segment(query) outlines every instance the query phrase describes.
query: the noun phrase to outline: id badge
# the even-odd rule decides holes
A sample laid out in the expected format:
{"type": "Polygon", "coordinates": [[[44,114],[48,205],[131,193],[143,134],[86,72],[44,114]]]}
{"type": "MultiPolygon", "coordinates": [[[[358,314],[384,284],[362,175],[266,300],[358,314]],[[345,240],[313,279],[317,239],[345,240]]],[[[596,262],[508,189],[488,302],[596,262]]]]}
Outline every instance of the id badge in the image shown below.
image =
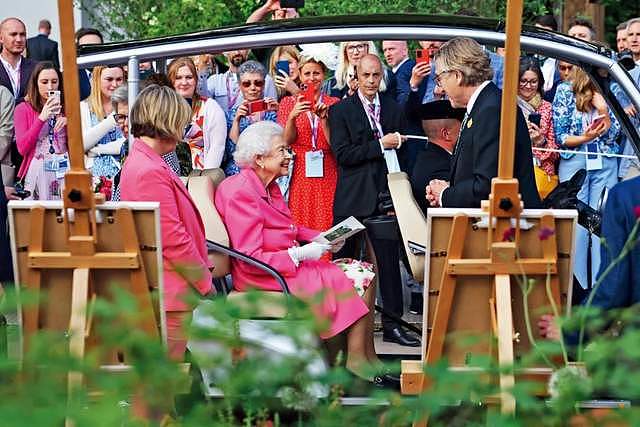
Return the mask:
{"type": "Polygon", "coordinates": [[[50,172],[57,172],[58,170],[59,165],[58,158],[54,156],[50,158],[44,162],[44,167],[45,171],[50,172]]]}
{"type": "Polygon", "coordinates": [[[323,153],[320,149],[319,151],[309,151],[305,153],[305,173],[306,177],[311,178],[323,178],[323,153]]]}
{"type": "Polygon", "coordinates": [[[63,178],[69,166],[68,158],[66,154],[61,156],[58,159],[58,169],[56,172],[56,178],[60,179],[63,178]]]}
{"type": "Polygon", "coordinates": [[[602,157],[598,152],[598,143],[588,143],[587,146],[587,150],[589,153],[586,157],[586,167],[587,171],[593,171],[602,169],[603,166],[602,157]]]}

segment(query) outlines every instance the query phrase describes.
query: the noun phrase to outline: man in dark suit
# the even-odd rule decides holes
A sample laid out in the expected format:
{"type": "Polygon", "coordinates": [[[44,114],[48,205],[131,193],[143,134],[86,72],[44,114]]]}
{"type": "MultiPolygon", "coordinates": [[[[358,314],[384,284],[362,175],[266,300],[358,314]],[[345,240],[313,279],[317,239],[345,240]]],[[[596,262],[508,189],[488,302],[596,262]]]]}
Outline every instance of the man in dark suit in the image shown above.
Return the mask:
{"type": "MultiPolygon", "coordinates": [[[[382,194],[387,190],[387,173],[400,171],[404,163],[402,135],[406,127],[403,110],[392,97],[378,92],[383,75],[383,69],[380,59],[373,55],[366,55],[361,59],[357,69],[358,89],[356,93],[331,107],[329,113],[330,143],[338,164],[338,179],[334,202],[334,222],[337,223],[350,216],[354,216],[361,220],[387,213],[380,210],[378,205],[382,194]]],[[[403,309],[399,260],[398,241],[377,238],[375,230],[371,227],[368,231],[378,263],[378,276],[383,306],[386,311],[398,317],[402,317],[403,309]]],[[[393,319],[383,315],[384,340],[417,347],[421,342],[404,331],[393,319]]],[[[349,239],[340,255],[358,258],[356,254],[355,239],[349,239]]]]}
{"type": "Polygon", "coordinates": [[[51,22],[43,18],[39,23],[38,29],[39,33],[37,36],[27,39],[27,50],[26,57],[38,61],[50,61],[59,69],[60,67],[58,51],[58,43],[49,39],[49,37],[51,30],[51,22]]]}
{"type": "MultiPolygon", "coordinates": [[[[498,163],[501,102],[502,91],[491,81],[493,74],[489,58],[478,43],[468,38],[455,38],[444,44],[435,56],[436,73],[436,83],[443,88],[454,108],[466,108],[466,114],[461,127],[461,131],[453,155],[449,182],[438,179],[431,181],[427,189],[427,197],[431,206],[479,208],[482,200],[487,200],[491,190],[491,179],[497,176],[498,163]]],[[[515,141],[514,176],[519,182],[519,189],[525,208],[537,208],[541,205],[534,178],[531,144],[525,120],[520,110],[516,108],[517,119],[515,141]]]]}
{"type": "Polygon", "coordinates": [[[428,138],[428,142],[422,144],[422,149],[418,152],[413,170],[410,177],[414,197],[425,214],[428,207],[426,196],[426,187],[434,179],[449,180],[451,160],[465,110],[460,108],[454,109],[448,100],[438,100],[417,106],[417,108],[410,108],[408,103],[406,107],[407,117],[421,121],[424,132],[428,138]]]}
{"type": "MultiPolygon", "coordinates": [[[[84,45],[103,44],[104,40],[102,34],[97,29],[85,27],[82,27],[75,32],[76,48],[84,45]]],[[[84,100],[89,97],[91,91],[90,74],[90,69],[78,69],[79,77],[79,81],[80,101],[84,100]]]]}
{"type": "Polygon", "coordinates": [[[0,54],[0,84],[10,90],[15,99],[16,104],[22,103],[25,93],[28,80],[37,61],[35,61],[21,57],[25,49],[26,39],[26,28],[23,22],[17,18],[10,17],[3,20],[0,24],[0,43],[2,46],[2,51],[0,54]]]}

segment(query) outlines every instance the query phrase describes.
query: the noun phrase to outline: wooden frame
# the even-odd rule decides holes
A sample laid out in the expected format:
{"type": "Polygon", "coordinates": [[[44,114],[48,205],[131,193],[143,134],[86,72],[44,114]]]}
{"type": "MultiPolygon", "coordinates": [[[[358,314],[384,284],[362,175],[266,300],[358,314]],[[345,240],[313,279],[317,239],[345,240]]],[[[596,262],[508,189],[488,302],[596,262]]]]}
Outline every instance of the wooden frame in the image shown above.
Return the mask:
{"type": "MultiPolygon", "coordinates": [[[[507,356],[507,361],[500,357],[499,363],[506,365],[532,349],[524,325],[524,312],[521,291],[517,279],[522,267],[518,264],[490,258],[495,249],[487,245],[488,228],[478,228],[476,224],[479,219],[488,218],[489,213],[481,209],[434,209],[427,211],[427,233],[428,237],[425,261],[422,362],[403,361],[403,393],[414,394],[422,392],[429,385],[424,380],[422,364],[431,363],[442,357],[447,357],[453,369],[465,369],[465,361],[473,354],[507,356]],[[457,345],[454,340],[466,334],[482,338],[469,347],[457,345]],[[504,323],[513,325],[508,337],[500,341],[499,326],[504,323]],[[494,277],[507,280],[508,286],[500,286],[494,277]],[[492,342],[492,337],[498,337],[498,349],[492,342]]],[[[551,310],[546,290],[547,269],[542,269],[538,263],[549,254],[555,254],[557,259],[550,259],[549,267],[554,299],[569,312],[572,286],[572,263],[574,247],[573,231],[577,222],[577,212],[572,210],[523,210],[520,218],[534,226],[529,230],[521,229],[518,259],[538,273],[529,273],[528,277],[538,280],[529,296],[529,314],[534,319],[541,315],[541,309],[551,310]],[[555,233],[546,240],[539,240],[540,227],[554,228],[555,233]]],[[[551,371],[541,365],[525,372],[528,378],[547,376],[551,371]]],[[[539,338],[536,327],[534,337],[539,338]]]]}
{"type": "MultiPolygon", "coordinates": [[[[18,293],[21,286],[36,293],[47,292],[53,304],[45,303],[29,310],[19,306],[18,317],[20,328],[20,361],[28,346],[29,337],[41,329],[72,332],[71,351],[78,356],[84,354],[86,341],[87,350],[100,343],[100,337],[93,333],[92,316],[88,307],[96,297],[110,298],[111,290],[116,286],[130,291],[138,301],[141,310],[152,311],[154,317],[146,316],[139,326],[150,335],[161,337],[166,344],[166,325],[162,297],[162,260],[159,207],[157,202],[131,202],[105,203],[96,207],[96,252],[92,255],[72,256],[66,232],[67,220],[71,225],[75,222],[72,215],[63,216],[63,203],[58,201],[11,201],[9,205],[9,219],[14,272],[18,293]]],[[[126,365],[126,355],[116,348],[110,349],[102,363],[106,365],[126,365]]]]}

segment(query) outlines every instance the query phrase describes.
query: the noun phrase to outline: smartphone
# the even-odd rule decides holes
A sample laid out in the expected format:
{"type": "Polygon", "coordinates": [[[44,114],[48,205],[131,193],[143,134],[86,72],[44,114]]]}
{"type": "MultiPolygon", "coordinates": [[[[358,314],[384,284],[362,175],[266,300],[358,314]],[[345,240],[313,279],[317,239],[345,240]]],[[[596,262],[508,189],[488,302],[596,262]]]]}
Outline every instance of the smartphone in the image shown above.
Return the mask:
{"type": "Polygon", "coordinates": [[[280,7],[283,9],[290,8],[299,9],[304,8],[305,4],[305,0],[280,0],[280,7]]]}
{"type": "Polygon", "coordinates": [[[417,49],[416,52],[416,63],[427,63],[427,65],[430,61],[429,50],[427,49],[417,49]]]}
{"type": "Polygon", "coordinates": [[[529,122],[536,125],[536,126],[540,127],[541,117],[542,116],[538,113],[534,112],[535,113],[531,113],[528,118],[529,122]]]}
{"type": "Polygon", "coordinates": [[[605,115],[598,115],[593,118],[590,126],[593,127],[600,125],[604,120],[605,119],[605,115]]]}
{"type": "Polygon", "coordinates": [[[259,112],[264,111],[267,109],[267,105],[265,101],[263,99],[249,102],[248,107],[248,112],[249,114],[253,114],[259,112]]]}
{"type": "Polygon", "coordinates": [[[52,90],[48,91],[48,97],[51,98],[53,97],[58,99],[59,101],[60,97],[60,91],[58,90],[52,90]]]}
{"type": "Polygon", "coordinates": [[[289,61],[285,60],[281,60],[276,62],[275,67],[276,71],[276,75],[280,75],[283,74],[278,71],[283,71],[288,77],[290,74],[290,70],[289,61]]]}
{"type": "Polygon", "coordinates": [[[304,88],[301,92],[301,93],[304,97],[304,101],[306,102],[310,102],[311,106],[311,111],[315,111],[315,103],[316,105],[315,97],[317,86],[316,84],[309,82],[311,83],[306,83],[304,88]]]}

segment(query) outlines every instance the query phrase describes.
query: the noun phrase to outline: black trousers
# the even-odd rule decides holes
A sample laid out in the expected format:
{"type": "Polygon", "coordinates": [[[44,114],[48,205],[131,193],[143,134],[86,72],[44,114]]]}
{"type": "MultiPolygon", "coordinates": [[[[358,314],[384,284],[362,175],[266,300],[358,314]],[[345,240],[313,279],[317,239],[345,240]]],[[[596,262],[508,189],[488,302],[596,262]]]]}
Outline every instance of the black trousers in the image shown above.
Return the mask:
{"type": "MultiPolygon", "coordinates": [[[[372,233],[368,233],[377,261],[377,272],[380,296],[383,309],[390,314],[395,316],[401,318],[403,314],[403,294],[400,267],[399,240],[376,239],[372,233]]],[[[339,252],[334,255],[336,259],[345,257],[347,258],[364,259],[366,255],[365,233],[361,233],[347,240],[344,246],[339,252]]],[[[383,329],[387,331],[399,326],[391,317],[382,314],[382,323],[383,329]]],[[[333,223],[338,223],[346,218],[336,218],[333,223]]],[[[363,222],[364,218],[358,218],[359,222],[363,222]]]]}
{"type": "Polygon", "coordinates": [[[8,229],[7,218],[7,202],[4,191],[4,189],[0,176],[0,282],[13,282],[13,269],[10,249],[8,229]]]}

